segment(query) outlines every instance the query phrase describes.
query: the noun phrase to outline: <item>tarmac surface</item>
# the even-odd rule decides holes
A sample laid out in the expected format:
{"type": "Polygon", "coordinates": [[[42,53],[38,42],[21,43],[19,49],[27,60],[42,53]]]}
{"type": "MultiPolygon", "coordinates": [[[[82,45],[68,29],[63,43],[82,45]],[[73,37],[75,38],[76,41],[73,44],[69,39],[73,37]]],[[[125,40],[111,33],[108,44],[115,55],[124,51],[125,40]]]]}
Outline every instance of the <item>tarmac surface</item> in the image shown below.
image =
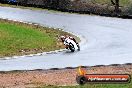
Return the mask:
{"type": "Polygon", "coordinates": [[[0,18],[8,19],[27,22],[36,23],[45,26],[64,29],[64,31],[67,31],[72,33],[78,35],[81,39],[82,40],[80,44],[81,48],[81,51],[77,51],[74,53],[69,53],[65,51],[51,54],[49,54],[27,57],[25,56],[21,57],[17,57],[17,59],[14,59],[0,60],[0,71],[22,70],[46,69],[55,68],[76,67],[81,65],[86,66],[102,65],[117,64],[132,63],[132,20],[130,19],[113,18],[107,17],[95,16],[78,14],[74,14],[57,12],[44,10],[43,11],[39,10],[32,10],[15,8],[5,7],[0,7],[0,18]]]}

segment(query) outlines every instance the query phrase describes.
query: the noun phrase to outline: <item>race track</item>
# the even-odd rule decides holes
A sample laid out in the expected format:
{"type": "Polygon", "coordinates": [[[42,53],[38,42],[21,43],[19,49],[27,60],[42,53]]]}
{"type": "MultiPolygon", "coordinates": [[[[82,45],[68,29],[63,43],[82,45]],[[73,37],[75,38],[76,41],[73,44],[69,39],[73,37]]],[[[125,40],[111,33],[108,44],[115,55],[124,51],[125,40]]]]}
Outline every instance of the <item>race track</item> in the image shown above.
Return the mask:
{"type": "Polygon", "coordinates": [[[58,28],[62,28],[66,31],[68,31],[76,34],[82,37],[83,38],[81,46],[81,51],[79,52],[72,53],[60,52],[56,54],[49,54],[40,56],[28,57],[19,57],[18,59],[0,60],[0,71],[21,70],[45,69],[54,68],[74,67],[82,65],[84,66],[103,65],[115,64],[132,63],[132,20],[126,19],[113,18],[96,16],[84,15],[75,14],[63,13],[51,11],[37,11],[22,9],[13,8],[5,7],[0,7],[0,18],[6,18],[14,20],[29,22],[37,23],[41,25],[58,28]]]}

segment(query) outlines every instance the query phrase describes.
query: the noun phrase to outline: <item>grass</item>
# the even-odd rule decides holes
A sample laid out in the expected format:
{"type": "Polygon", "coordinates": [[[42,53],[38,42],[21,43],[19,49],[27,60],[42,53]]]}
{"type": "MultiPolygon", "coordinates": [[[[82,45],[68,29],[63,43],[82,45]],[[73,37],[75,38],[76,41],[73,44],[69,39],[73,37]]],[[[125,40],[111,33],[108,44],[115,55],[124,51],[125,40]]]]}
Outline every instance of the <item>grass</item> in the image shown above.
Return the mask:
{"type": "Polygon", "coordinates": [[[87,84],[83,85],[71,86],[49,86],[37,87],[40,88],[132,88],[132,82],[124,84],[87,84]]]}
{"type": "Polygon", "coordinates": [[[59,30],[55,30],[52,28],[50,29],[45,27],[37,26],[21,23],[14,22],[5,20],[0,20],[0,57],[8,56],[19,55],[34,53],[49,51],[59,49],[63,47],[57,45],[58,41],[58,36],[63,35],[67,35],[65,34],[71,35],[67,33],[59,30]]]}
{"type": "Polygon", "coordinates": [[[131,88],[132,87],[132,83],[128,84],[88,84],[81,86],[67,87],[59,87],[62,88],[131,88]]]}

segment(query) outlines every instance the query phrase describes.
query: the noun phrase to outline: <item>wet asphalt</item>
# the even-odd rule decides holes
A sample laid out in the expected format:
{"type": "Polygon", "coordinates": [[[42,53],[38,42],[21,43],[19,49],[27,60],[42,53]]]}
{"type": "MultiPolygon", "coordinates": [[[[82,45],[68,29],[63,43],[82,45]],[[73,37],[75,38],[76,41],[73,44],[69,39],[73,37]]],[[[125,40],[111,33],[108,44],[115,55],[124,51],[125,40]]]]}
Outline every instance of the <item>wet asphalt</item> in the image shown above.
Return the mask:
{"type": "Polygon", "coordinates": [[[81,41],[80,45],[81,47],[81,51],[77,51],[73,53],[68,53],[65,51],[52,54],[47,54],[39,56],[27,57],[17,57],[17,59],[1,60],[0,61],[0,71],[22,70],[24,70],[44,69],[57,68],[74,67],[82,65],[85,66],[102,65],[117,64],[132,63],[132,20],[130,19],[113,18],[107,17],[95,16],[79,14],[74,14],[57,12],[45,10],[33,10],[14,8],[4,7],[0,7],[0,18],[10,19],[20,21],[35,23],[39,24],[43,26],[58,28],[62,28],[65,31],[71,32],[71,33],[75,34],[80,37],[82,41],[81,41]]]}

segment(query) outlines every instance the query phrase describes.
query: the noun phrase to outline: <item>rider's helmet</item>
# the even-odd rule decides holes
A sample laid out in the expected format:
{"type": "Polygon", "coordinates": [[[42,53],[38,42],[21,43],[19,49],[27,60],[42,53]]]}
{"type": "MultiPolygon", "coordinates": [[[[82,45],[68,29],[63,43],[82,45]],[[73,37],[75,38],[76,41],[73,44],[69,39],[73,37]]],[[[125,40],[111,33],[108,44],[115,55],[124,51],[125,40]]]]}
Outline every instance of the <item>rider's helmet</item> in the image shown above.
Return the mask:
{"type": "Polygon", "coordinates": [[[65,36],[60,36],[61,41],[64,42],[66,38],[65,36]]]}

